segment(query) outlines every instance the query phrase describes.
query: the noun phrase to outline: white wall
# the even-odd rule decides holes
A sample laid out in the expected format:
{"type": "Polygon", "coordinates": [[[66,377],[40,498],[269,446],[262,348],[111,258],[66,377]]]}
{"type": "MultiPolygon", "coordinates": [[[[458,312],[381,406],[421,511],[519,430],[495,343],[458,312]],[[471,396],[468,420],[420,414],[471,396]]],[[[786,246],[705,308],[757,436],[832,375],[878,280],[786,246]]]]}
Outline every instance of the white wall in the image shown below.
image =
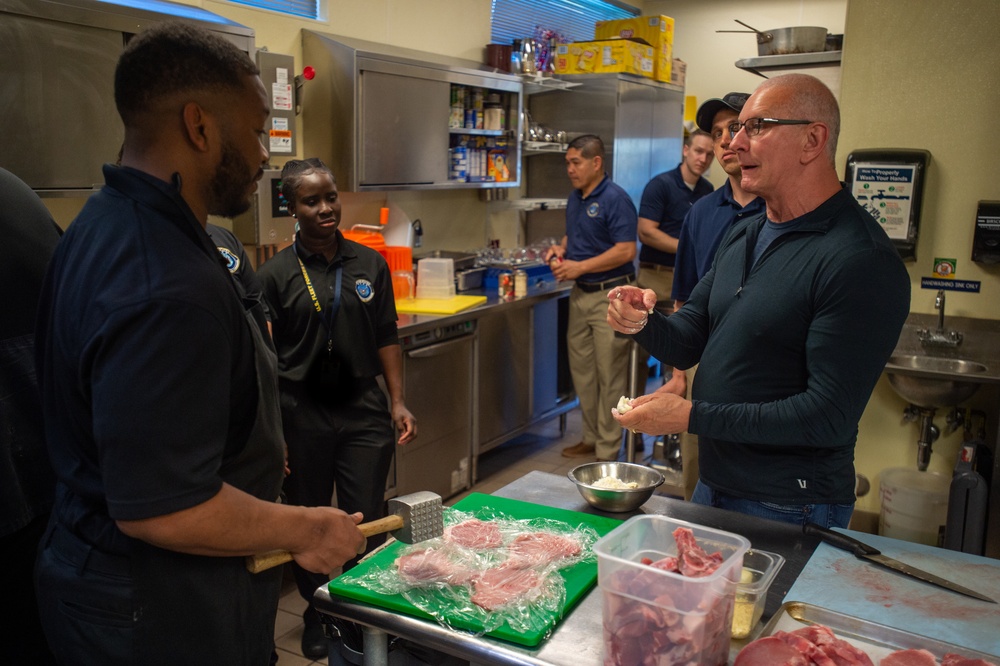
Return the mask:
{"type": "MultiPolygon", "coordinates": [[[[850,0],[847,14],[841,101],[842,105],[841,166],[850,150],[863,147],[927,148],[932,154],[917,247],[917,261],[908,265],[911,278],[911,312],[933,313],[934,291],[920,288],[920,278],[930,276],[934,257],[958,258],[957,278],[982,282],[981,293],[947,292],[947,313],[986,319],[1000,319],[1000,266],[984,266],[971,262],[972,234],[977,201],[1000,199],[997,156],[1000,151],[1000,135],[989,128],[996,109],[1000,108],[1000,52],[983,46],[995,43],[995,26],[1000,24],[1000,4],[994,0],[969,0],[959,3],[940,3],[933,0],[850,0]]],[[[918,430],[916,424],[900,422],[905,403],[894,393],[883,376],[861,421],[856,463],[870,475],[892,465],[914,466],[918,430]]],[[[962,439],[961,431],[943,437],[935,444],[930,469],[950,473],[962,439]]],[[[990,410],[995,434],[999,404],[996,390],[981,390],[967,405],[990,410]]],[[[945,410],[939,410],[936,422],[944,430],[945,410]]],[[[877,505],[873,496],[863,506],[876,511],[877,505]]]]}

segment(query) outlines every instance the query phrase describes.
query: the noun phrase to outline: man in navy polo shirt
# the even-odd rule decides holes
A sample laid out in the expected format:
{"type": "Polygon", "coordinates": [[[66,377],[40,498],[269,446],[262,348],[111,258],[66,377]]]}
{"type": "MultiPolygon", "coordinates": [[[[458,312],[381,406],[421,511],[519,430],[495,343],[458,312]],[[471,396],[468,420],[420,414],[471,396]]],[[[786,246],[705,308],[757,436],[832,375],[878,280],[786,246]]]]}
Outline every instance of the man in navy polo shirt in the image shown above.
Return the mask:
{"type": "MultiPolygon", "coordinates": [[[[672,294],[674,312],[678,310],[689,297],[697,282],[708,272],[723,236],[738,220],[764,213],[764,201],[741,187],[741,171],[735,151],[730,148],[731,135],[727,126],[738,119],[738,115],[749,96],[749,93],[731,92],[720,99],[709,99],[697,110],[696,121],[699,129],[708,133],[712,139],[715,156],[728,177],[724,185],[695,203],[685,217],[678,242],[672,294]]],[[[697,438],[689,433],[681,433],[680,441],[682,468],[682,481],[686,499],[692,495],[698,476],[697,438]]],[[[695,366],[685,371],[674,367],[671,379],[661,389],[687,398],[687,391],[696,370],[695,366]]]]}
{"type": "Polygon", "coordinates": [[[646,185],[640,202],[638,220],[638,235],[642,245],[639,255],[638,285],[655,291],[661,307],[669,307],[676,255],[683,220],[695,202],[714,191],[713,185],[702,176],[711,164],[713,143],[708,133],[699,128],[685,138],[681,163],[674,169],[657,175],[646,185]]]}
{"type": "Polygon", "coordinates": [[[606,321],[606,295],[609,289],[634,282],[633,261],[636,251],[637,215],[633,202],[622,188],[611,181],[604,171],[604,145],[597,135],[583,135],[571,141],[566,153],[567,173],[575,189],[567,202],[566,233],[559,245],[553,245],[546,255],[556,279],[577,281],[570,296],[567,338],[570,368],[581,409],[583,425],[582,442],[562,450],[565,457],[596,457],[600,460],[617,460],[622,438],[622,430],[611,415],[611,408],[626,391],[628,358],[628,339],[615,334],[606,321]]]}

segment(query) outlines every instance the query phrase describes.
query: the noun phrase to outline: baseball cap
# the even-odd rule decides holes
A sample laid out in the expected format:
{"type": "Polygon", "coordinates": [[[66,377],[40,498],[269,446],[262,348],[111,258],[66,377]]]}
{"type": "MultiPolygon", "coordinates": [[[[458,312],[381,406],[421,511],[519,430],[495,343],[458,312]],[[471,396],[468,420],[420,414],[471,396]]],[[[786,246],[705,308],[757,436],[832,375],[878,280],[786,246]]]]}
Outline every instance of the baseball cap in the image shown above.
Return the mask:
{"type": "Polygon", "coordinates": [[[698,128],[706,132],[711,132],[713,120],[718,111],[727,108],[734,111],[738,114],[742,109],[750,95],[749,93],[735,92],[730,92],[720,99],[716,98],[707,100],[699,108],[696,115],[696,124],[698,128]]]}

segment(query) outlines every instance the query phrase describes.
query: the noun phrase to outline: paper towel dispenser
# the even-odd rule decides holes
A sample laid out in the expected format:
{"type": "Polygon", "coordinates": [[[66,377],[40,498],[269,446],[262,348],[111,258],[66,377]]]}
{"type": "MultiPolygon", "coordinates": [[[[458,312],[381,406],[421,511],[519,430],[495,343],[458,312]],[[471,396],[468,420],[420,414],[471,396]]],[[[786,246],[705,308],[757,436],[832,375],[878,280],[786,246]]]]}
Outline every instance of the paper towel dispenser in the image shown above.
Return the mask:
{"type": "Polygon", "coordinates": [[[103,183],[102,165],[116,160],[124,135],[113,97],[113,74],[120,53],[131,36],[156,23],[172,20],[190,21],[224,37],[254,57],[254,30],[200,8],[159,0],[144,0],[140,7],[122,0],[0,0],[0,124],[13,136],[0,151],[0,165],[20,177],[41,196],[83,196],[103,183]]]}

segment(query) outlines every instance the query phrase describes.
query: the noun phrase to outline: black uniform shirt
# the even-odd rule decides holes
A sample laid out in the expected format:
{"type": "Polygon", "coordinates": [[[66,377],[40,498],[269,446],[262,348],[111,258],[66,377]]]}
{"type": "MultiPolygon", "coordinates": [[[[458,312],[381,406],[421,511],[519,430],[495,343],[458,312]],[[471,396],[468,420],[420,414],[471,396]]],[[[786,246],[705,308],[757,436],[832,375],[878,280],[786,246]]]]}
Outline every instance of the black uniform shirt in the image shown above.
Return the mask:
{"type": "Polygon", "coordinates": [[[135,520],[164,515],[200,504],[217,494],[224,480],[251,492],[239,479],[244,472],[230,467],[245,446],[255,419],[258,397],[252,334],[243,309],[217,250],[175,187],[132,168],[104,166],[106,186],[90,198],[61,241],[52,260],[40,300],[36,347],[48,446],[59,481],[55,511],[61,522],[106,551],[125,553],[130,541],[114,526],[114,520],[135,520]]]}
{"type": "Polygon", "coordinates": [[[347,239],[338,231],[338,251],[329,264],[321,254],[310,254],[298,241],[261,265],[258,271],[272,323],[273,335],[279,363],[279,378],[288,381],[303,381],[327,353],[328,329],[323,321],[332,305],[337,267],[343,266],[340,305],[332,327],[333,348],[338,358],[349,367],[350,373],[354,378],[374,378],[383,371],[377,349],[398,343],[395,306],[389,269],[385,259],[375,250],[347,239]],[[301,271],[300,256],[324,314],[317,312],[301,271]]]}

